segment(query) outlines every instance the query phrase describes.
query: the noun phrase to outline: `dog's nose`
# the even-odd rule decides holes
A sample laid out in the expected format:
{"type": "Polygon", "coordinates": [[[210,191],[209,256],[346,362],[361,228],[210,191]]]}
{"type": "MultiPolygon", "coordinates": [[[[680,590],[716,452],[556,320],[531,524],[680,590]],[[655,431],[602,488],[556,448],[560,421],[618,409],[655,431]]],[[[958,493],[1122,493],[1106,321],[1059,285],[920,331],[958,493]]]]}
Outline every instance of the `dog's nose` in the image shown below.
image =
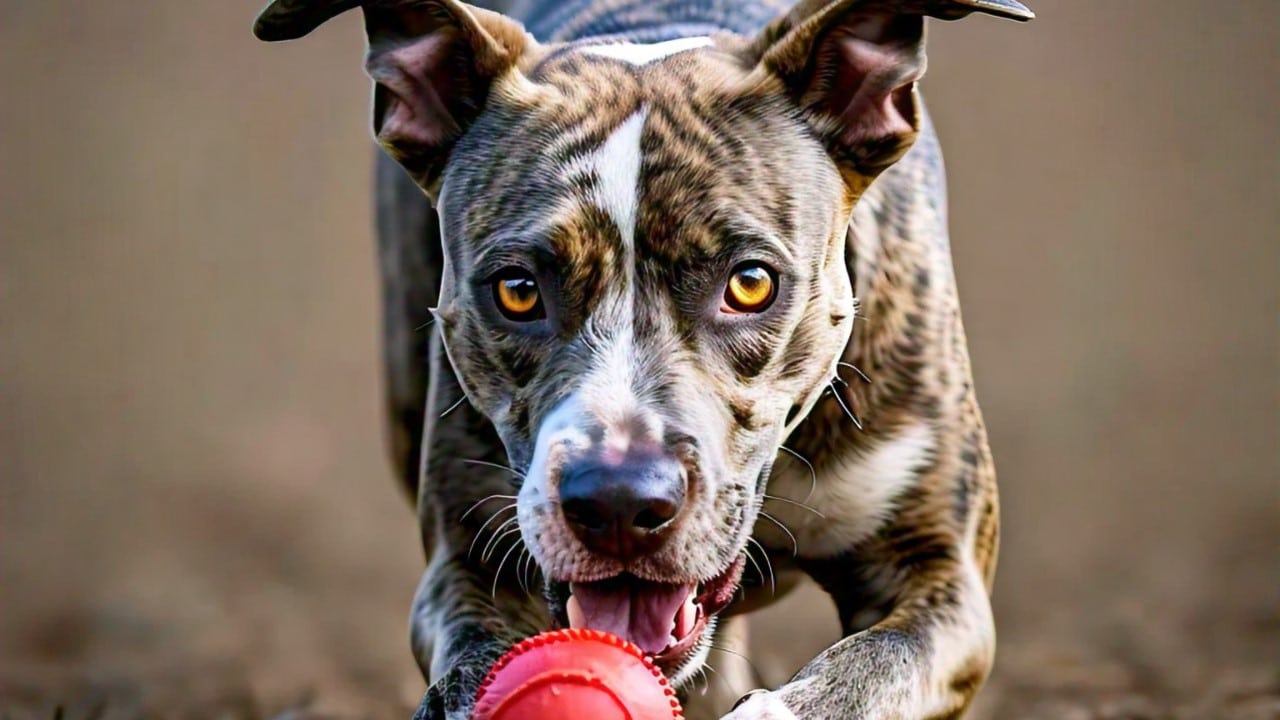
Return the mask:
{"type": "Polygon", "coordinates": [[[618,465],[609,465],[595,461],[580,461],[564,468],[560,481],[560,503],[565,517],[572,531],[590,550],[626,561],[657,549],[668,537],[685,498],[685,474],[677,461],[666,458],[626,460],[618,465]]]}

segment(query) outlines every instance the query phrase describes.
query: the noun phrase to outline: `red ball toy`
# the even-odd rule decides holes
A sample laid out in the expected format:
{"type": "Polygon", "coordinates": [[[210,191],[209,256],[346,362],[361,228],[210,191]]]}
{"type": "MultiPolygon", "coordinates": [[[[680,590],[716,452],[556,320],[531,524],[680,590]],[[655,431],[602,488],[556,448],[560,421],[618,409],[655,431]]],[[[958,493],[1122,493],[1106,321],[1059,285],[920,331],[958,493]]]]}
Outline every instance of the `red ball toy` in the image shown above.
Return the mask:
{"type": "Polygon", "coordinates": [[[473,720],[680,720],[684,717],[674,690],[664,675],[636,645],[606,632],[577,628],[543,633],[520,642],[493,666],[478,692],[473,720]]]}

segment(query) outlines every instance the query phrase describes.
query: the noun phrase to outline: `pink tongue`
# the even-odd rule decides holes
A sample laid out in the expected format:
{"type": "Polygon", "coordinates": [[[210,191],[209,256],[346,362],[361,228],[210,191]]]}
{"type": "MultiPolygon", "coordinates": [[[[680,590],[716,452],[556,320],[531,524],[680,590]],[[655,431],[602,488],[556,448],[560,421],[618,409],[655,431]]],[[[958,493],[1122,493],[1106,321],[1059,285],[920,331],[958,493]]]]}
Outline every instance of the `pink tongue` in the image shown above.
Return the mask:
{"type": "Polygon", "coordinates": [[[672,634],[677,613],[694,589],[693,585],[677,585],[654,583],[637,580],[615,579],[596,583],[573,584],[571,588],[572,596],[581,612],[581,624],[587,628],[609,632],[630,641],[649,654],[657,654],[674,642],[672,634]]]}

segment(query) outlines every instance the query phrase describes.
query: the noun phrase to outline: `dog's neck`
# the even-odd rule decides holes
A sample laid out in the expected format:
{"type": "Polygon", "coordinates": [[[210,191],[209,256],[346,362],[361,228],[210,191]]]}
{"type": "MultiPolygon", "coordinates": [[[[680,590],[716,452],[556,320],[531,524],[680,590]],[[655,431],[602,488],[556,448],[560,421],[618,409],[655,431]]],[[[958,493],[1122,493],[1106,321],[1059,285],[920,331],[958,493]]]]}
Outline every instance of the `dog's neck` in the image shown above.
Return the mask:
{"type": "Polygon", "coordinates": [[[750,36],[785,9],[785,4],[774,0],[750,0],[743,2],[726,0],[548,0],[498,0],[480,4],[498,9],[523,23],[531,34],[542,42],[569,42],[587,39],[615,39],[638,43],[652,43],[687,37],[703,36],[726,30],[750,36]]]}

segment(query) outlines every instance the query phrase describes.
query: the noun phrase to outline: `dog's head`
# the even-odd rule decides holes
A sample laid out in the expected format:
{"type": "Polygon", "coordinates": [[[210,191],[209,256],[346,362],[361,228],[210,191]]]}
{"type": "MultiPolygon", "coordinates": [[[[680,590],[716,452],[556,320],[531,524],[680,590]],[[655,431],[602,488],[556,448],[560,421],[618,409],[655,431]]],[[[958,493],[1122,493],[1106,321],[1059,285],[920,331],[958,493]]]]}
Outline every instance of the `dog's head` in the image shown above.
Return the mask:
{"type": "Polygon", "coordinates": [[[368,72],[375,81],[374,126],[378,139],[431,197],[441,217],[446,260],[437,320],[466,397],[497,427],[513,466],[524,470],[518,505],[519,530],[546,577],[570,595],[560,613],[566,622],[612,630],[658,656],[669,671],[689,666],[702,648],[705,626],[733,595],[772,461],[784,439],[825,390],[850,334],[856,308],[844,254],[852,205],[877,174],[905,153],[920,127],[915,85],[924,70],[923,15],[956,18],[977,10],[1020,17],[1026,11],[1010,0],[842,0],[804,3],[754,37],[690,38],[652,45],[602,44],[539,45],[509,18],[449,0],[278,0],[264,12],[255,31],[266,40],[300,36],[341,10],[362,5],[369,41],[368,72]]]}

